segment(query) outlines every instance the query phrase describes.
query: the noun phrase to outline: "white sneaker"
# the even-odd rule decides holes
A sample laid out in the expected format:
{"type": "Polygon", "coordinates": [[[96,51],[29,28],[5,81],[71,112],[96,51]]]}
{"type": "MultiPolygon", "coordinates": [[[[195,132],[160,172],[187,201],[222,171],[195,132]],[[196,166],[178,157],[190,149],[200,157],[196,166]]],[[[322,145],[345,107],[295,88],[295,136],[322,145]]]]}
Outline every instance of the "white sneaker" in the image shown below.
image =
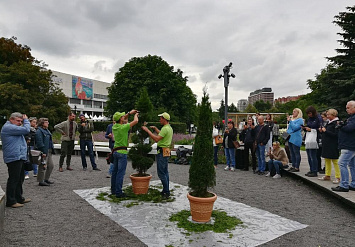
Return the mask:
{"type": "Polygon", "coordinates": [[[269,172],[264,176],[269,177],[270,177],[270,172],[269,172]]]}
{"type": "Polygon", "coordinates": [[[226,171],[228,171],[230,169],[229,166],[227,166],[223,169],[226,171]]]}
{"type": "Polygon", "coordinates": [[[274,179],[281,178],[281,175],[279,174],[275,174],[273,177],[274,179]]]}
{"type": "Polygon", "coordinates": [[[29,175],[25,175],[25,180],[29,179],[29,175]]]}
{"type": "Polygon", "coordinates": [[[33,177],[37,177],[37,174],[34,174],[33,177]]]}
{"type": "Polygon", "coordinates": [[[235,169],[236,168],[232,167],[231,166],[230,171],[235,171],[235,169]]]}

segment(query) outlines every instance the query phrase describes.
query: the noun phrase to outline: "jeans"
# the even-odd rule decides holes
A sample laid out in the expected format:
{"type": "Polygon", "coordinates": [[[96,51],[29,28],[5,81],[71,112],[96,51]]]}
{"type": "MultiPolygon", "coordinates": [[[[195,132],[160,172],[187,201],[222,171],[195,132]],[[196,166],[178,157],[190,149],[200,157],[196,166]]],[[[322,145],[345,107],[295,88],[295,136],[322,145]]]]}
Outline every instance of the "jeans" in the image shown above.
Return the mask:
{"type": "Polygon", "coordinates": [[[42,182],[48,180],[49,180],[51,174],[54,167],[53,161],[52,159],[52,155],[50,151],[49,151],[45,160],[46,160],[46,168],[44,171],[44,165],[42,164],[39,165],[39,168],[37,180],[38,182],[42,182]]]}
{"type": "Polygon", "coordinates": [[[347,150],[342,148],[338,163],[340,167],[341,178],[340,187],[342,187],[348,189],[350,184],[351,187],[355,188],[355,151],[347,150]],[[349,165],[350,173],[352,178],[352,182],[349,184],[349,174],[348,167],[349,165]]]}
{"type": "Polygon", "coordinates": [[[308,162],[310,167],[310,171],[313,173],[317,174],[318,170],[318,164],[317,153],[317,149],[306,149],[308,160],[308,162]]]}
{"type": "Polygon", "coordinates": [[[233,167],[234,169],[236,164],[235,161],[235,148],[225,148],[225,152],[226,160],[228,167],[233,167]]]}
{"type": "Polygon", "coordinates": [[[24,181],[24,168],[23,164],[24,162],[23,160],[19,160],[13,162],[7,163],[9,177],[8,177],[6,189],[6,206],[10,206],[17,203],[22,203],[24,200],[23,196],[22,198],[23,190],[22,185],[24,181]]]}
{"type": "Polygon", "coordinates": [[[273,167],[275,167],[276,174],[279,174],[280,176],[280,169],[284,168],[283,167],[283,165],[281,161],[275,160],[269,160],[268,163],[269,172],[271,172],[273,167]]]}
{"type": "Polygon", "coordinates": [[[160,179],[162,183],[163,187],[162,193],[169,195],[170,195],[169,184],[169,178],[168,165],[168,161],[169,157],[163,157],[163,156],[162,152],[161,152],[157,154],[157,170],[158,176],[160,179]]]}
{"type": "Polygon", "coordinates": [[[256,151],[258,162],[258,169],[260,172],[264,172],[266,167],[265,154],[265,145],[262,145],[258,144],[258,147],[256,151]]]}
{"type": "Polygon", "coordinates": [[[300,147],[297,146],[289,142],[289,147],[291,156],[292,166],[293,167],[299,169],[300,163],[301,162],[300,147]]]}
{"type": "Polygon", "coordinates": [[[59,166],[60,168],[62,167],[64,162],[64,158],[67,157],[66,162],[67,167],[70,167],[71,160],[71,156],[75,146],[74,144],[74,140],[70,141],[62,141],[61,146],[61,150],[59,162],[59,166]]]}
{"type": "Polygon", "coordinates": [[[108,172],[109,175],[112,175],[113,169],[114,164],[112,163],[110,163],[110,166],[108,172]]]}
{"type": "Polygon", "coordinates": [[[92,140],[90,140],[80,139],[80,143],[81,155],[82,164],[83,168],[85,168],[87,167],[86,156],[86,152],[85,147],[87,147],[91,163],[91,164],[94,170],[97,166],[97,164],[96,166],[93,150],[93,145],[92,140]]]}
{"type": "Polygon", "coordinates": [[[123,181],[125,175],[127,164],[127,154],[117,153],[119,152],[114,152],[113,157],[114,157],[113,164],[113,168],[111,180],[111,193],[117,196],[118,196],[122,195],[122,191],[123,181]]]}
{"type": "Polygon", "coordinates": [[[214,165],[217,166],[218,164],[218,152],[219,146],[217,145],[218,146],[214,146],[214,165]]]}

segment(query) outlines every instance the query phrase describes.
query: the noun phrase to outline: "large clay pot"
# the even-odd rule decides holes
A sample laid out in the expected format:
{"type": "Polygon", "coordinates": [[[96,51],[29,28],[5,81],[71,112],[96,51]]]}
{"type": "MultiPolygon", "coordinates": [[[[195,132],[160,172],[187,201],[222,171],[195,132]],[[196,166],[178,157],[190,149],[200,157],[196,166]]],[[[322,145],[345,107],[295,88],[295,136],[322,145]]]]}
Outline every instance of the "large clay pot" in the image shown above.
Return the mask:
{"type": "Polygon", "coordinates": [[[192,217],[192,220],[196,222],[206,222],[210,221],[211,216],[213,208],[213,205],[217,198],[217,194],[211,193],[215,195],[213,197],[205,198],[191,196],[188,192],[187,197],[190,202],[190,209],[192,217]]]}
{"type": "Polygon", "coordinates": [[[134,194],[147,194],[149,188],[149,184],[150,180],[152,177],[152,175],[149,175],[144,177],[140,177],[134,176],[136,174],[132,174],[131,176],[130,174],[131,183],[132,181],[132,186],[134,194]]]}

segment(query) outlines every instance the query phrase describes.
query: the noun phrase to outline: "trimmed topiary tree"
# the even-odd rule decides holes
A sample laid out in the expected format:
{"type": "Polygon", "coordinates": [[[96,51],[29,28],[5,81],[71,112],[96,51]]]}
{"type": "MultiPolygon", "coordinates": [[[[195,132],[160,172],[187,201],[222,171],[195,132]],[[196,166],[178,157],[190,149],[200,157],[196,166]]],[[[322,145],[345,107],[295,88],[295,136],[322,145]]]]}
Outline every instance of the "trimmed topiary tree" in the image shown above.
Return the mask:
{"type": "Polygon", "coordinates": [[[128,154],[128,158],[130,158],[132,162],[132,168],[139,172],[134,176],[142,177],[147,176],[146,171],[153,165],[154,161],[148,154],[152,149],[150,144],[145,144],[144,140],[150,136],[147,133],[141,129],[145,122],[150,120],[151,113],[153,109],[153,106],[149,98],[146,88],[143,88],[140,94],[140,98],[137,100],[135,108],[140,111],[139,116],[139,121],[133,130],[136,132],[132,137],[132,142],[136,144],[131,148],[128,154]]]}
{"type": "Polygon", "coordinates": [[[199,112],[198,117],[197,127],[197,131],[195,139],[194,149],[192,161],[189,171],[189,180],[188,185],[190,189],[190,195],[197,197],[211,197],[214,195],[208,192],[208,188],[214,187],[216,184],[216,175],[213,160],[213,151],[212,132],[213,128],[212,123],[212,112],[211,105],[209,101],[209,97],[207,93],[205,87],[203,94],[202,101],[198,108],[199,112]]]}

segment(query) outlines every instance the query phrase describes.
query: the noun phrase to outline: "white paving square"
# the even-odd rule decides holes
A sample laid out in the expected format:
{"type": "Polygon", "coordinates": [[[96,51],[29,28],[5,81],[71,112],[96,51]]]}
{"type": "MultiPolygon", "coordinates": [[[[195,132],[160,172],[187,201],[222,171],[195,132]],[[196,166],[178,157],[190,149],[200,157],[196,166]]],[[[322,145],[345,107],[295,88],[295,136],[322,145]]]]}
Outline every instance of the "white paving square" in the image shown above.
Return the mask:
{"type": "MultiPolygon", "coordinates": [[[[143,242],[149,246],[162,246],[171,245],[175,247],[182,246],[256,246],[270,241],[287,233],[305,228],[308,226],[279,216],[269,212],[227,199],[222,197],[218,197],[214,205],[214,210],[220,209],[226,212],[230,216],[234,216],[243,221],[243,225],[236,228],[228,233],[215,233],[211,231],[200,233],[192,233],[188,237],[185,230],[177,227],[175,222],[169,222],[169,216],[182,210],[190,210],[189,202],[186,196],[188,191],[188,187],[170,182],[170,189],[174,189],[175,202],[165,203],[145,203],[128,208],[124,206],[132,201],[122,201],[120,204],[97,200],[96,197],[100,192],[110,192],[110,187],[88,189],[84,190],[75,190],[74,192],[84,199],[96,209],[123,227],[136,236],[143,242]]],[[[151,181],[150,185],[161,185],[159,180],[151,181]]]]}

